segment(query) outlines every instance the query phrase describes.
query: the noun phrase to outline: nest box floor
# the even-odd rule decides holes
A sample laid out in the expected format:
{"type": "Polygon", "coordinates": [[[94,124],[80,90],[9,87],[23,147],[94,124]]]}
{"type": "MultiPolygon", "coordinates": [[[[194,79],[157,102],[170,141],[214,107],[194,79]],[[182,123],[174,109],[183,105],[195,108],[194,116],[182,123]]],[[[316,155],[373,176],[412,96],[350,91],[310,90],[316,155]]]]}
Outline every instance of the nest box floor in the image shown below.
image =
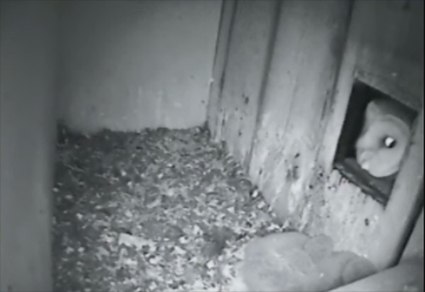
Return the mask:
{"type": "Polygon", "coordinates": [[[105,130],[90,136],[75,134],[60,126],[57,148],[57,156],[54,195],[54,291],[203,291],[218,291],[227,285],[233,276],[233,267],[240,259],[237,250],[251,238],[283,230],[260,196],[254,198],[250,196],[253,186],[244,176],[239,166],[225,152],[221,146],[210,142],[208,131],[202,128],[194,128],[186,130],[145,130],[138,133],[113,132],[105,130]]]}

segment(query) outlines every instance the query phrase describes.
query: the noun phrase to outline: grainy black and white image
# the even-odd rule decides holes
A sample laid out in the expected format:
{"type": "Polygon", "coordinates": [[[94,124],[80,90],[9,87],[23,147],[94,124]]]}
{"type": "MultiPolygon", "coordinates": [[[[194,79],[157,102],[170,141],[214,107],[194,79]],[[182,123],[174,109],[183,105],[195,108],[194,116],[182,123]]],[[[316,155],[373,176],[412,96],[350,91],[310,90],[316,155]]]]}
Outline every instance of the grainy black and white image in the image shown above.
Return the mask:
{"type": "Polygon", "coordinates": [[[237,251],[248,239],[281,229],[266,205],[238,166],[219,145],[212,144],[205,128],[199,127],[186,130],[146,130],[139,133],[127,133],[103,131],[88,137],[72,133],[62,127],[60,133],[55,191],[54,259],[56,276],[55,291],[216,291],[234,279],[234,266],[239,260],[237,251]]]}
{"type": "Polygon", "coordinates": [[[424,47],[424,0],[146,0],[24,1],[0,0],[0,291],[135,292],[246,292],[259,291],[280,292],[423,291],[424,249],[423,183],[424,47]]]}

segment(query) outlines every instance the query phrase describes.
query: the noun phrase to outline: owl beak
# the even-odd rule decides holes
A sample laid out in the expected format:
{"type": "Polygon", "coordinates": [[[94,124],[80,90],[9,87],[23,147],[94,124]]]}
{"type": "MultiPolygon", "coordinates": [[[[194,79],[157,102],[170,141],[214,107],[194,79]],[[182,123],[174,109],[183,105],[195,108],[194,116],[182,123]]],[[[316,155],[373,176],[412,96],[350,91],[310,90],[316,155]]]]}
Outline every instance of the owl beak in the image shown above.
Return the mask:
{"type": "Polygon", "coordinates": [[[369,161],[372,156],[372,153],[369,151],[364,151],[359,157],[358,161],[361,168],[367,171],[369,170],[370,166],[370,165],[369,161]]]}

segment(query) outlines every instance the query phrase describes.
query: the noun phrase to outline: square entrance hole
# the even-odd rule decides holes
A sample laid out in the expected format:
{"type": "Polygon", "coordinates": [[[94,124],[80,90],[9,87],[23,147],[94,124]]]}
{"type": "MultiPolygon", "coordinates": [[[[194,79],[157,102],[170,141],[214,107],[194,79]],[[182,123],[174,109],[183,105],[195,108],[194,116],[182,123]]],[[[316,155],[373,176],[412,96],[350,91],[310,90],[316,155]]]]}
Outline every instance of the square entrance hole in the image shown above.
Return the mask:
{"type": "Polygon", "coordinates": [[[333,165],[341,174],[345,178],[359,187],[365,194],[369,195],[384,206],[387,204],[398,172],[390,176],[378,178],[371,175],[356,162],[355,146],[356,141],[360,134],[363,127],[363,122],[367,106],[372,99],[381,98],[390,99],[398,105],[411,119],[412,125],[417,116],[417,112],[394,98],[358,80],[354,81],[343,126],[338,142],[337,149],[333,165]]]}

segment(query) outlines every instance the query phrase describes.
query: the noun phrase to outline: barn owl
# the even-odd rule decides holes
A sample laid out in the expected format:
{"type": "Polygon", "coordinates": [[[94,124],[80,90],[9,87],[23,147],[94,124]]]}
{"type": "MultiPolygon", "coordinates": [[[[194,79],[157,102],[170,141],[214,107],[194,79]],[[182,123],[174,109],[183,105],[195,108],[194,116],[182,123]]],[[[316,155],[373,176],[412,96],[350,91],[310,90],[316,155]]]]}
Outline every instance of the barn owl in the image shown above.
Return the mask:
{"type": "Polygon", "coordinates": [[[371,101],[367,106],[364,118],[362,130],[355,144],[356,160],[359,165],[373,176],[378,178],[392,175],[398,172],[402,162],[404,154],[410,142],[412,118],[409,113],[394,101],[386,98],[379,98],[371,101]]]}

